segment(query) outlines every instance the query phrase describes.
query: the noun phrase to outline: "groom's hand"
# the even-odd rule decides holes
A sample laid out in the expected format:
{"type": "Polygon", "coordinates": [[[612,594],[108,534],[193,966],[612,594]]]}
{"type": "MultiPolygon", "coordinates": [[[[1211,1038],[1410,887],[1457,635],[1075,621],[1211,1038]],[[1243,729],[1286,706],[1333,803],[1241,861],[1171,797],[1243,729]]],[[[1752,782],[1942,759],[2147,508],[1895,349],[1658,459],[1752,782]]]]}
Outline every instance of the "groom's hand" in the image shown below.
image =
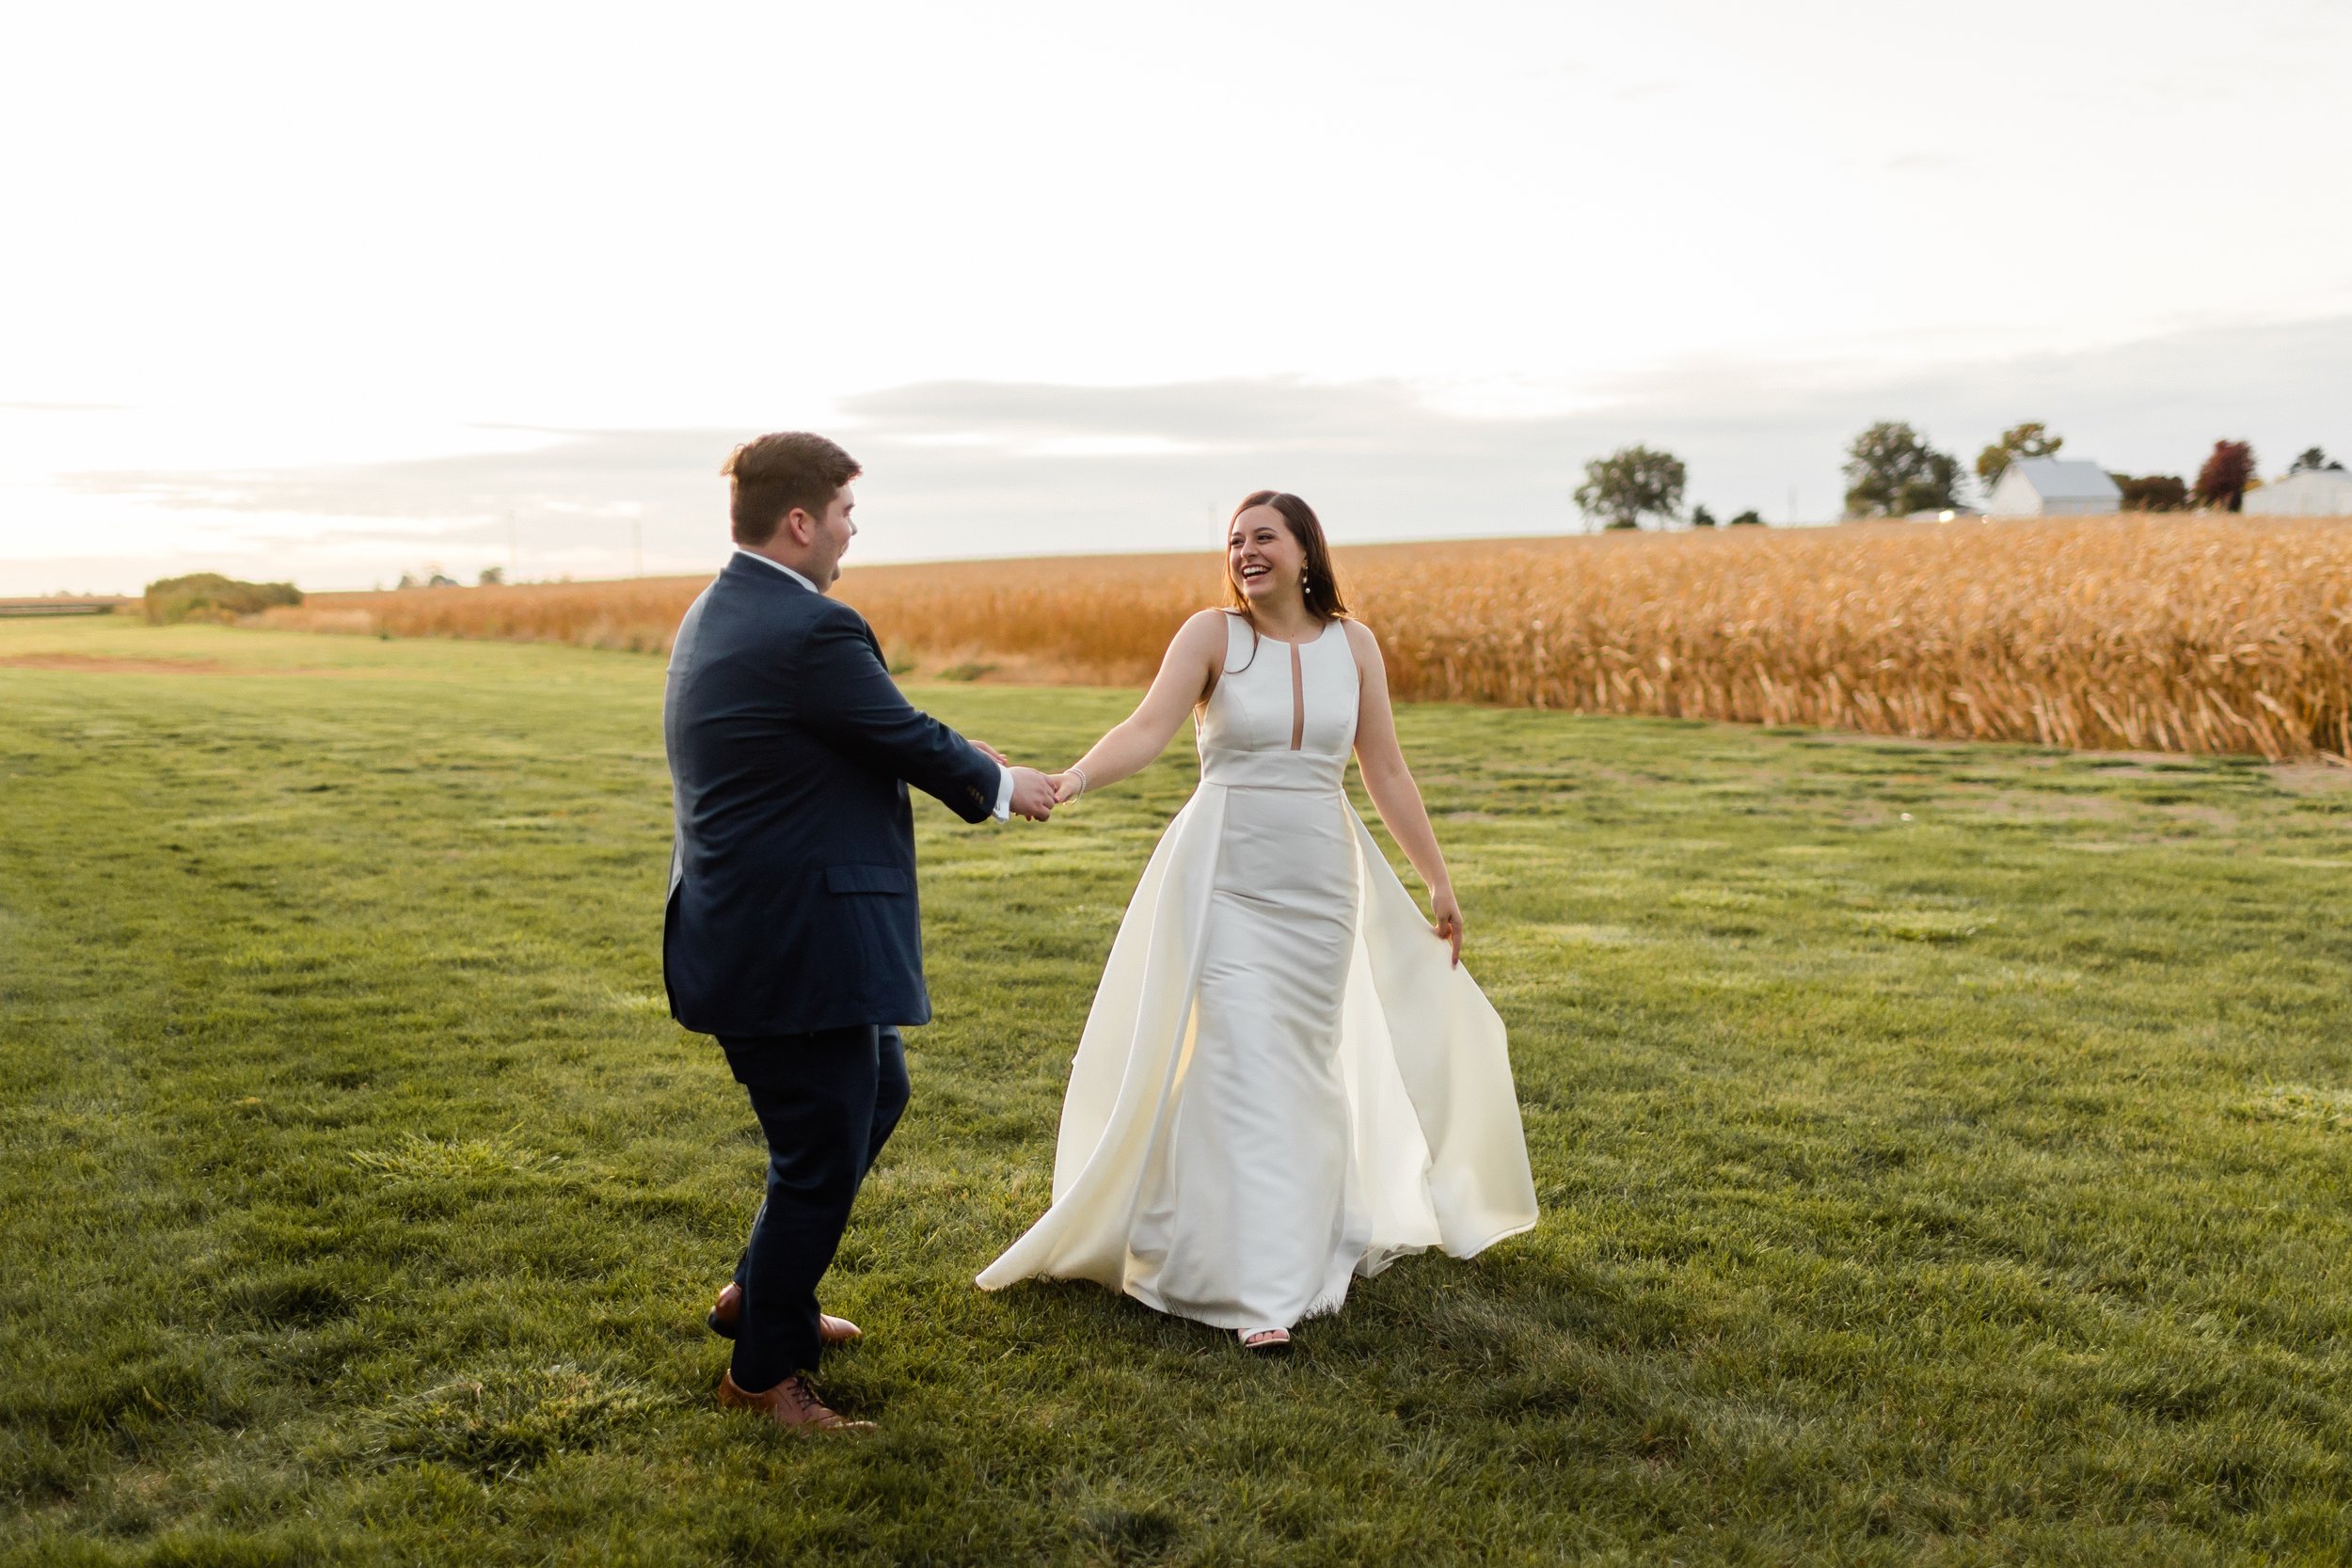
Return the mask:
{"type": "Polygon", "coordinates": [[[1000,766],[1009,766],[1009,760],[1005,754],[990,744],[977,740],[970,740],[971,745],[1000,766]]]}
{"type": "Polygon", "coordinates": [[[1009,808],[1012,813],[1035,821],[1043,822],[1049,819],[1056,801],[1056,792],[1052,781],[1043,773],[1034,768],[1016,766],[1009,769],[1014,783],[1009,808]]]}

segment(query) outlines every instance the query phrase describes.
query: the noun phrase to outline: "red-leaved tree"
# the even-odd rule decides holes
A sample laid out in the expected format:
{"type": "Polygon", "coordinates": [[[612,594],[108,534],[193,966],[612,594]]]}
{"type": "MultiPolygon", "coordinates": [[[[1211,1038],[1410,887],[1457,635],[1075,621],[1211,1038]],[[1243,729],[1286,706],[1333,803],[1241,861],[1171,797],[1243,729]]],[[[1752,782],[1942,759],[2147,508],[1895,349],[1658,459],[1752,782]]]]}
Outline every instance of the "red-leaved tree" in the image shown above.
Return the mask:
{"type": "Polygon", "coordinates": [[[2255,457],[2249,442],[2222,440],[2217,441],[2200,471],[2194,490],[2198,500],[2203,505],[2237,513],[2242,507],[2244,495],[2255,473],[2255,457]]]}

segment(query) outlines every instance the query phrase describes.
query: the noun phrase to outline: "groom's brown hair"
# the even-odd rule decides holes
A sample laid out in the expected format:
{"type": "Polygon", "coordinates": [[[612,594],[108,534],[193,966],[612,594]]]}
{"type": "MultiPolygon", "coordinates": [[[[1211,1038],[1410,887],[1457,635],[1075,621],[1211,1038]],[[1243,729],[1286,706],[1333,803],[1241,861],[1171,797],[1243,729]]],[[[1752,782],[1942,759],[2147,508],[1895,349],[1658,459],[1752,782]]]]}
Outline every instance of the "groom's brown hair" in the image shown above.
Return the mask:
{"type": "Polygon", "coordinates": [[[737,543],[755,547],[770,543],[784,519],[794,508],[820,517],[841,488],[861,474],[860,465],[841,447],[823,436],[804,432],[769,434],[736,447],[720,470],[731,483],[731,527],[737,543]]]}

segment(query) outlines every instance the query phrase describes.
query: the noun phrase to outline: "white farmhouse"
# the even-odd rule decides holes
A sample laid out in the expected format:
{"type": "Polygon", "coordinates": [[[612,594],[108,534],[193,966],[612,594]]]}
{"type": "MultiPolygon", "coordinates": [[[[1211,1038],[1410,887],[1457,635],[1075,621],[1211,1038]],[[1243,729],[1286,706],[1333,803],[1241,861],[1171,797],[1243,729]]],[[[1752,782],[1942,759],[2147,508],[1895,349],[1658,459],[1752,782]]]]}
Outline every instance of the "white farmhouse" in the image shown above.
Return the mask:
{"type": "Polygon", "coordinates": [[[2337,469],[2303,469],[2246,493],[2241,509],[2248,515],[2322,516],[2352,516],[2352,472],[2337,469]]]}
{"type": "Polygon", "coordinates": [[[2122,510],[2122,493],[2106,470],[2096,462],[2042,457],[2013,459],[1994,487],[1985,509],[1987,516],[2011,516],[2112,514],[2122,510]]]}

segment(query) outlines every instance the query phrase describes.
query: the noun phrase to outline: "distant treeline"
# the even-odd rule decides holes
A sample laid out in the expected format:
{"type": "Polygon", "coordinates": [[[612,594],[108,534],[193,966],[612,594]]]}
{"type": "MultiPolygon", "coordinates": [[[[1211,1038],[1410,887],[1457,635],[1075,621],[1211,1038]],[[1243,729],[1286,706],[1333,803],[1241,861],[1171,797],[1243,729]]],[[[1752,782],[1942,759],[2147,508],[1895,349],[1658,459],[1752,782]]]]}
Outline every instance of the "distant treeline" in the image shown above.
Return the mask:
{"type": "Polygon", "coordinates": [[[151,626],[194,621],[230,623],[241,617],[276,607],[301,605],[304,595],[291,582],[261,583],[243,581],[214,573],[200,573],[151,582],[145,588],[144,617],[151,626]]]}

